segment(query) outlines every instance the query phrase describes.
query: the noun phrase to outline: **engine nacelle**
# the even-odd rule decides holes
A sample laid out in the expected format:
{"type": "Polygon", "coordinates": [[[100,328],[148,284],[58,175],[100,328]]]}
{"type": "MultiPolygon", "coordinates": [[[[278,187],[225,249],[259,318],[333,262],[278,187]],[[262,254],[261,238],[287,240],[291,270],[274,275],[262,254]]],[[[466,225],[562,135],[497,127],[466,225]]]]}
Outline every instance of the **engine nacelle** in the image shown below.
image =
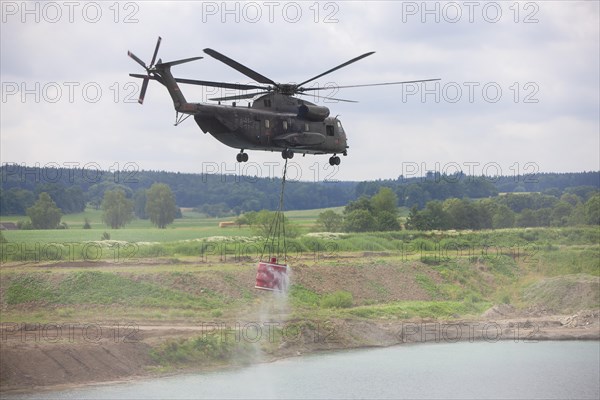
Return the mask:
{"type": "Polygon", "coordinates": [[[329,116],[330,110],[326,107],[314,105],[308,105],[304,104],[299,107],[298,112],[298,117],[311,121],[322,121],[329,116]]]}

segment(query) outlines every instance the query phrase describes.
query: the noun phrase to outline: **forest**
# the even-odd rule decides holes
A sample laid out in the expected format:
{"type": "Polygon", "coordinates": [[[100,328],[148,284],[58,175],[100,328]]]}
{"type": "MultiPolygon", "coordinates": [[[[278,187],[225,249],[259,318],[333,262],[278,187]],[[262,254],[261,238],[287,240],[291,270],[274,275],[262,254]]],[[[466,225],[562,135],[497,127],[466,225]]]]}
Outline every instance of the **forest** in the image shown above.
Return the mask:
{"type": "MultiPolygon", "coordinates": [[[[104,171],[95,169],[27,166],[15,164],[5,164],[0,167],[1,178],[0,193],[0,215],[24,215],[43,192],[48,193],[63,214],[82,212],[87,205],[99,209],[105,192],[119,188],[123,190],[128,198],[141,201],[146,190],[156,183],[168,184],[174,195],[178,207],[195,208],[209,216],[238,215],[245,212],[277,208],[282,179],[275,178],[214,174],[197,174],[174,172],[137,170],[124,168],[120,171],[104,171]]],[[[419,210],[426,211],[430,202],[435,201],[443,202],[449,199],[479,199],[496,198],[499,194],[529,192],[538,193],[539,197],[502,197],[497,203],[505,206],[515,213],[520,213],[525,209],[535,210],[554,207],[565,194],[576,196],[581,204],[587,201],[600,189],[600,171],[573,173],[540,173],[533,176],[505,176],[501,177],[469,176],[461,172],[451,175],[429,173],[422,177],[405,178],[401,176],[394,180],[378,180],[358,182],[348,181],[287,181],[285,191],[285,209],[290,210],[314,209],[343,206],[364,196],[370,197],[379,192],[382,187],[388,188],[395,193],[398,207],[406,207],[413,210],[413,214],[419,210]],[[546,202],[544,208],[533,204],[520,204],[527,201],[546,202]]],[[[578,202],[571,196],[569,204],[575,207],[578,202]]]]}

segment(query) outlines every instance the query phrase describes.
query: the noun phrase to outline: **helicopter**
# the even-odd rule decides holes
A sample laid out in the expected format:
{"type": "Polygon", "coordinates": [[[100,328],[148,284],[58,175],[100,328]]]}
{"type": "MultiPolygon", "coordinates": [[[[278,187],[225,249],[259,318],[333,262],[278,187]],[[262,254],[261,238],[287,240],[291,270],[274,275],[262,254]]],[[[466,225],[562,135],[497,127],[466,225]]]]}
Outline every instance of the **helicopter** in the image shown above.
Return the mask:
{"type": "MultiPolygon", "coordinates": [[[[192,116],[202,131],[210,134],[225,145],[241,150],[236,156],[237,162],[247,162],[249,158],[247,150],[280,151],[283,159],[292,159],[295,153],[304,154],[332,154],[328,162],[332,166],[341,164],[339,154],[346,156],[348,152],[348,138],[340,120],[336,117],[331,117],[329,108],[321,106],[295,96],[307,95],[307,92],[324,89],[317,87],[304,87],[308,83],[373,54],[373,51],[365,53],[298,84],[288,83],[278,83],[234,60],[210,48],[204,49],[204,53],[245,75],[259,84],[245,84],[176,78],[171,74],[171,67],[204,58],[194,57],[168,62],[156,61],[162,38],[158,38],[150,64],[146,64],[129,50],[127,55],[146,70],[146,75],[131,73],[131,77],[143,79],[138,102],[143,103],[149,80],[157,81],[166,87],[172,99],[176,113],[175,126],[192,116]],[[179,87],[178,83],[238,90],[243,91],[260,90],[256,92],[207,99],[219,103],[191,103],[187,101],[179,87]],[[238,106],[234,100],[254,99],[247,107],[238,106]],[[221,105],[221,101],[231,101],[233,105],[221,105]]],[[[342,86],[335,86],[334,89],[402,84],[435,81],[440,79],[424,79],[408,81],[342,86]]],[[[356,103],[356,101],[310,94],[315,97],[330,100],[356,103]]]]}

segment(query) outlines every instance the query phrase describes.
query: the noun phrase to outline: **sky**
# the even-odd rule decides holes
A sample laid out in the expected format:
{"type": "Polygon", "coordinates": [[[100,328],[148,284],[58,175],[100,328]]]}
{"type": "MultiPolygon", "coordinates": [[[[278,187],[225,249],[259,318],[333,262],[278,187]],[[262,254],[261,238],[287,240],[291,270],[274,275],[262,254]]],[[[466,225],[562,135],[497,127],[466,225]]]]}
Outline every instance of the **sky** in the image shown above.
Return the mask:
{"type": "MultiPolygon", "coordinates": [[[[240,174],[265,177],[280,176],[284,161],[279,153],[250,151],[250,161],[240,165],[234,160],[238,150],[227,147],[201,131],[191,118],[175,127],[175,111],[165,87],[151,81],[143,106],[136,102],[141,82],[127,74],[145,72],[127,54],[128,49],[149,64],[158,36],[163,38],[158,57],[165,61],[204,55],[204,59],[172,68],[175,77],[251,84],[250,79],[203,53],[204,48],[213,48],[279,83],[300,82],[368,51],[376,53],[314,82],[318,86],[347,85],[438,78],[436,83],[321,90],[321,95],[356,100],[355,104],[306,98],[329,109],[341,119],[351,147],[338,168],[329,166],[327,156],[297,156],[289,162],[291,179],[308,181],[392,179],[419,176],[429,171],[493,176],[600,170],[600,14],[598,1],[504,2],[386,2],[369,1],[295,2],[273,1],[229,2],[216,1],[42,2],[2,1],[0,76],[2,82],[0,160],[2,164],[81,167],[113,171],[154,170],[195,173],[240,174]]],[[[209,97],[237,94],[228,90],[182,85],[182,91],[189,102],[207,102],[209,97]]]]}

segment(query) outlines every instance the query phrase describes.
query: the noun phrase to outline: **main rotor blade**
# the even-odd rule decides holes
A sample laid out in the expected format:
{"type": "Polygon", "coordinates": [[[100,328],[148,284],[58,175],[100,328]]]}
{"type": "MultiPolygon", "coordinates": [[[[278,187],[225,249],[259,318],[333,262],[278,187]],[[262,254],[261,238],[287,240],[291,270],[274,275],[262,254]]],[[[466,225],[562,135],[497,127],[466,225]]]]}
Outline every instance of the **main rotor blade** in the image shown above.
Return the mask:
{"type": "Polygon", "coordinates": [[[140,95],[138,101],[141,104],[143,104],[143,102],[147,88],[149,80],[149,79],[147,76],[143,81],[142,87],[140,93],[140,95]]]}
{"type": "Polygon", "coordinates": [[[411,81],[389,82],[385,83],[363,84],[357,85],[335,86],[327,86],[319,88],[300,88],[299,91],[302,92],[318,90],[337,89],[349,88],[362,87],[379,86],[388,85],[395,85],[400,84],[417,83],[421,82],[438,81],[442,79],[436,78],[434,79],[413,80],[411,81]]]}
{"type": "Polygon", "coordinates": [[[234,83],[218,82],[206,81],[181,78],[175,78],[175,81],[180,83],[197,85],[214,87],[231,89],[240,90],[248,90],[259,89],[264,90],[268,87],[261,86],[241,84],[234,83]]]}
{"type": "Polygon", "coordinates": [[[158,80],[159,79],[155,76],[149,75],[145,75],[139,74],[131,73],[128,75],[135,78],[146,79],[158,80]]]}
{"type": "Polygon", "coordinates": [[[210,48],[206,48],[204,51],[205,53],[218,60],[233,68],[257,82],[277,86],[277,84],[270,79],[245,66],[230,58],[210,48]]]}
{"type": "Polygon", "coordinates": [[[143,61],[130,51],[127,52],[128,56],[130,57],[145,69],[147,70],[148,68],[143,61]]]}
{"type": "Polygon", "coordinates": [[[321,77],[332,72],[344,67],[361,59],[376,53],[373,51],[364,54],[352,59],[329,70],[316,76],[301,83],[296,86],[300,87],[305,84],[321,77]]]}
{"type": "Polygon", "coordinates": [[[319,98],[337,101],[347,102],[354,103],[358,103],[358,101],[344,99],[336,98],[329,97],[316,95],[312,94],[308,94],[298,93],[298,95],[311,96],[319,98]]]}
{"type": "Polygon", "coordinates": [[[209,100],[215,101],[219,101],[236,100],[253,98],[253,97],[265,94],[270,93],[268,90],[264,92],[255,93],[251,94],[247,94],[232,96],[223,97],[219,98],[210,98],[209,100]]]}
{"type": "Polygon", "coordinates": [[[162,40],[160,36],[159,35],[157,42],[152,59],[150,65],[151,68],[154,65],[158,51],[160,46],[161,40],[162,40]]]}
{"type": "Polygon", "coordinates": [[[157,67],[172,67],[172,66],[181,64],[197,60],[204,58],[200,56],[199,57],[195,57],[177,60],[169,62],[163,62],[165,63],[160,62],[155,66],[157,67]]]}

